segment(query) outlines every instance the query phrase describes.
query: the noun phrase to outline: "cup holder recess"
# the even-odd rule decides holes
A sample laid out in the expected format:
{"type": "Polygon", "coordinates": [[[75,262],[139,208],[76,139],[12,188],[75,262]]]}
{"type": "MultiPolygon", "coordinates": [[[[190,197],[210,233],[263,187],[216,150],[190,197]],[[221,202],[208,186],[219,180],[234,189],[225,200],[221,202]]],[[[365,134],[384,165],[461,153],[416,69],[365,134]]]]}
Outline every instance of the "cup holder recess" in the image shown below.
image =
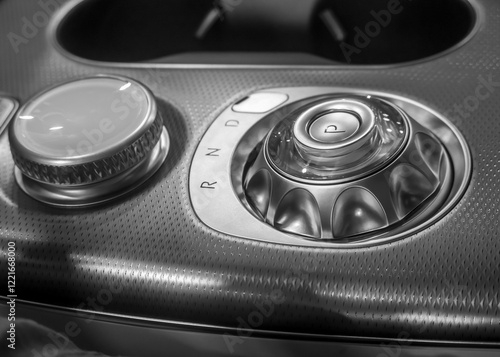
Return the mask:
{"type": "Polygon", "coordinates": [[[246,1],[236,0],[174,0],[170,1],[156,0],[83,0],[65,11],[61,16],[55,32],[56,41],[62,50],[85,59],[108,62],[146,62],[220,64],[325,64],[340,63],[373,65],[398,63],[418,60],[444,52],[464,42],[476,26],[475,10],[467,0],[306,0],[302,1],[280,0],[273,1],[261,0],[246,1]]]}

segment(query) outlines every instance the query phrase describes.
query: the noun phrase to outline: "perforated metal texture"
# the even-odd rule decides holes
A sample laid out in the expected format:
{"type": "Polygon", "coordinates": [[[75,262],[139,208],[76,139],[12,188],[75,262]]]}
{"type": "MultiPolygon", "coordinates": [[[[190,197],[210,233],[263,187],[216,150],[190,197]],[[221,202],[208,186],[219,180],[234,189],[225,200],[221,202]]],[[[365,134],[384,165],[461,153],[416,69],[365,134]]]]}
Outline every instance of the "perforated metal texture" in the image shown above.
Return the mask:
{"type": "MultiPolygon", "coordinates": [[[[352,336],[396,337],[403,331],[412,339],[467,341],[498,341],[500,334],[500,172],[500,86],[493,87],[488,99],[481,100],[466,119],[453,112],[455,104],[464,105],[469,96],[475,96],[480,76],[500,82],[500,4],[494,0],[476,1],[485,12],[485,21],[479,33],[465,46],[443,57],[420,63],[392,68],[200,69],[124,69],[86,65],[67,59],[51,48],[43,29],[15,52],[6,35],[11,32],[20,34],[24,16],[30,19],[41,9],[37,1],[2,0],[0,6],[0,89],[24,101],[46,87],[79,76],[103,73],[129,76],[145,83],[158,98],[172,141],[171,151],[163,168],[140,190],[112,204],[88,210],[64,210],[48,208],[25,196],[14,182],[12,161],[6,134],[0,137],[0,236],[4,253],[9,241],[15,241],[17,248],[17,295],[21,299],[64,306],[90,308],[88,299],[98,299],[105,289],[120,288],[102,308],[106,312],[186,322],[236,327],[257,309],[255,303],[265,301],[275,289],[281,291],[285,301],[274,306],[274,310],[256,329],[352,336]],[[187,189],[189,165],[198,141],[211,122],[229,103],[258,88],[308,85],[346,86],[386,91],[414,99],[448,116],[468,140],[473,156],[473,176],[464,198],[444,219],[417,235],[388,245],[352,250],[312,249],[268,244],[226,236],[203,226],[192,210],[187,189]]],[[[6,255],[2,255],[1,276],[6,274],[6,255]]]]}

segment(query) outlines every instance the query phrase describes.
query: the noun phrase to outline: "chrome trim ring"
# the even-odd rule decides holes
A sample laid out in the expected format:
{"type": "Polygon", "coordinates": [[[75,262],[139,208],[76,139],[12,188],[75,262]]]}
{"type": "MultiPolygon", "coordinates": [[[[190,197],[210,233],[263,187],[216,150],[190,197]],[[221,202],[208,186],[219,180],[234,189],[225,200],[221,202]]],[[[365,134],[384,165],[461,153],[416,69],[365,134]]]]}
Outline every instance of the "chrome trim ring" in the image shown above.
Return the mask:
{"type": "MultiPolygon", "coordinates": [[[[23,173],[33,179],[45,182],[60,184],[81,184],[92,183],[127,170],[139,162],[156,144],[160,137],[163,125],[161,117],[158,113],[155,99],[151,91],[137,81],[125,77],[102,75],[79,78],[60,84],[51,87],[34,96],[19,109],[17,116],[13,119],[9,128],[9,138],[12,152],[16,163],[23,173]],[[126,137],[111,142],[102,148],[94,149],[97,145],[90,144],[89,152],[78,151],[75,147],[70,153],[67,149],[64,153],[44,152],[44,146],[40,144],[35,151],[32,144],[27,142],[25,133],[20,131],[17,125],[33,115],[24,115],[26,110],[32,110],[31,106],[38,101],[38,108],[49,102],[46,100],[53,92],[58,91],[66,90],[66,87],[101,80],[116,81],[115,84],[128,83],[140,91],[145,103],[133,103],[137,106],[144,104],[144,113],[141,113],[140,123],[130,131],[127,127],[126,137]],[[98,167],[103,176],[93,174],[98,167]]],[[[109,110],[117,116],[121,108],[114,108],[113,103],[109,103],[109,110]]],[[[79,104],[83,107],[93,103],[85,103],[86,98],[81,98],[79,104]]],[[[77,131],[85,132],[86,127],[74,126],[77,131]]],[[[79,113],[75,111],[73,115],[78,118],[79,113]]],[[[57,115],[60,113],[54,112],[49,115],[57,115]]],[[[57,137],[51,141],[57,143],[57,137]]],[[[76,87],[77,91],[85,92],[76,87]]],[[[70,133],[72,138],[76,133],[70,133]]],[[[39,121],[46,120],[42,117],[39,121]]],[[[110,118],[98,118],[104,120],[110,118]]],[[[39,109],[35,106],[35,111],[39,109]]],[[[52,95],[60,95],[56,93],[52,95]]]]}
{"type": "Polygon", "coordinates": [[[202,222],[213,229],[233,236],[270,243],[310,247],[339,248],[343,249],[365,247],[386,243],[414,235],[444,217],[458,202],[466,190],[471,176],[472,166],[470,151],[462,135],[449,120],[433,110],[415,101],[397,95],[381,92],[338,87],[300,87],[262,90],[258,93],[279,92],[289,95],[289,100],[274,110],[274,115],[235,113],[229,108],[221,113],[209,128],[201,140],[195,153],[190,170],[189,183],[190,198],[195,212],[202,222]],[[451,167],[451,178],[447,194],[442,202],[435,196],[424,208],[424,212],[428,208],[435,213],[430,218],[417,214],[413,216],[411,228],[404,224],[395,229],[386,230],[382,229],[368,240],[358,240],[347,243],[329,240],[310,239],[280,231],[268,224],[250,207],[243,189],[243,179],[247,161],[253,154],[256,145],[263,140],[271,129],[284,117],[298,108],[309,98],[330,95],[338,93],[363,96],[373,95],[399,107],[421,125],[435,134],[443,144],[450,159],[451,167]],[[230,218],[223,212],[231,212],[230,218]]]}
{"type": "Polygon", "coordinates": [[[110,179],[100,182],[88,185],[69,186],[49,184],[34,180],[24,175],[18,167],[16,167],[14,173],[17,184],[23,192],[40,202],[57,207],[86,207],[104,203],[112,200],[132,191],[153,176],[161,166],[169,153],[170,141],[166,128],[163,128],[162,133],[158,142],[147,157],[136,166],[110,179]]]}
{"type": "Polygon", "coordinates": [[[169,144],[168,132],[163,124],[163,119],[157,108],[155,97],[147,87],[130,78],[104,75],[76,79],[51,87],[35,96],[22,106],[9,128],[9,137],[12,155],[16,166],[15,173],[16,181],[23,191],[35,199],[51,205],[68,207],[85,206],[105,202],[142,183],[160,167],[168,154],[169,144]]]}
{"type": "Polygon", "coordinates": [[[373,112],[364,104],[358,101],[346,100],[342,100],[338,99],[318,104],[308,109],[303,113],[299,117],[296,121],[294,127],[293,132],[297,140],[305,149],[310,148],[318,150],[327,151],[332,156],[338,156],[356,150],[365,143],[374,127],[375,119],[373,112]],[[358,119],[360,126],[353,135],[346,139],[333,144],[323,143],[312,138],[309,132],[310,127],[317,118],[322,115],[328,113],[342,112],[343,111],[353,113],[358,119]]]}

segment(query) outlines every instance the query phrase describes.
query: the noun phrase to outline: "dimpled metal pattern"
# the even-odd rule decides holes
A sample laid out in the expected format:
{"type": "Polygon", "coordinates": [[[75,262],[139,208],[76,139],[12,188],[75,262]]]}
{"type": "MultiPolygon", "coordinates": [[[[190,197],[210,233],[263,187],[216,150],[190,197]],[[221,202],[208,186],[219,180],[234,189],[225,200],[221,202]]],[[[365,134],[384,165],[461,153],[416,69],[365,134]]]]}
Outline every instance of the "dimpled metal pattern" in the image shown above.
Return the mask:
{"type": "MultiPolygon", "coordinates": [[[[465,46],[443,57],[420,63],[390,68],[341,67],[280,69],[130,69],[77,63],[62,56],[50,47],[43,29],[34,37],[19,45],[16,52],[5,35],[0,40],[0,84],[2,90],[24,101],[46,87],[71,78],[105,72],[129,76],[142,82],[152,90],[160,101],[159,108],[168,119],[164,123],[172,137],[171,156],[146,186],[121,200],[100,208],[74,211],[48,208],[24,195],[15,184],[13,174],[14,166],[5,132],[0,138],[0,235],[2,252],[6,252],[8,240],[16,242],[18,298],[63,306],[88,308],[87,298],[96,298],[102,290],[117,286],[122,288],[102,310],[106,312],[176,321],[236,327],[256,309],[255,303],[265,301],[275,289],[285,298],[257,329],[351,336],[405,337],[411,339],[497,342],[500,335],[500,198],[499,85],[492,87],[488,97],[462,116],[453,109],[475,93],[481,79],[499,81],[500,55],[500,4],[494,0],[478,0],[479,9],[484,9],[485,20],[480,32],[465,46]],[[472,151],[474,171],[468,190],[459,204],[443,219],[428,229],[410,238],[387,245],[353,250],[316,249],[277,245],[240,239],[215,232],[202,224],[192,210],[187,189],[190,160],[203,133],[221,111],[239,98],[259,88],[304,85],[344,86],[385,91],[412,98],[448,115],[465,136],[472,151]]],[[[30,18],[41,9],[36,1],[2,0],[0,4],[0,34],[20,33],[24,17],[30,18]]],[[[0,274],[6,276],[6,255],[1,255],[0,274]]]]}

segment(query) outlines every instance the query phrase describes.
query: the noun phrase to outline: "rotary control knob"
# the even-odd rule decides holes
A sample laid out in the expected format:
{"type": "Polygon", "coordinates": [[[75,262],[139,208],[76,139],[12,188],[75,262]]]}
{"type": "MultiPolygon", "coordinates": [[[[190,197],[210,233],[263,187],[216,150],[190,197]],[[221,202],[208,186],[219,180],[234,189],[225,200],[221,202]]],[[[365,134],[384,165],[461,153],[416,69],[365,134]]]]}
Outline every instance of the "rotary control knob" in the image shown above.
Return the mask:
{"type": "Polygon", "coordinates": [[[373,99],[359,98],[334,98],[313,103],[299,110],[277,125],[270,133],[265,148],[267,157],[272,166],[282,174],[293,179],[308,182],[312,181],[330,183],[343,181],[369,174],[387,162],[400,151],[408,136],[408,121],[402,113],[393,107],[373,99]]]}
{"type": "Polygon", "coordinates": [[[332,96],[310,101],[297,109],[275,125],[262,142],[244,174],[243,183],[246,200],[255,214],[269,224],[282,231],[314,239],[332,239],[339,242],[365,239],[404,224],[410,219],[422,219],[442,203],[449,191],[452,179],[450,159],[442,144],[433,134],[392,103],[370,96],[332,96]]]}
{"type": "Polygon", "coordinates": [[[52,88],[34,97],[21,108],[11,124],[9,134],[11,149],[16,166],[15,174],[18,184],[28,194],[39,201],[58,206],[75,206],[88,205],[106,201],[126,192],[142,183],[158,169],[166,158],[169,146],[169,139],[153,95],[146,87],[132,79],[108,76],[97,76],[72,81],[52,88]]]}

